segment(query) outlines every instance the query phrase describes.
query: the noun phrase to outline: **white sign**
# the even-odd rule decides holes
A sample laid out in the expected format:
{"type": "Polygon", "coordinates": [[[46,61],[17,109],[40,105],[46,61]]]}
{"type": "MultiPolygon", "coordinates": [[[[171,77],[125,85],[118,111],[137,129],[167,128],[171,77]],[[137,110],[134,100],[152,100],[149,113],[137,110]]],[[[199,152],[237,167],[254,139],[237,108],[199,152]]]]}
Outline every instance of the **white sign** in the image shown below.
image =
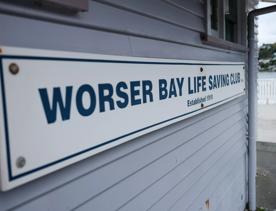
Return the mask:
{"type": "Polygon", "coordinates": [[[245,94],[244,63],[231,63],[156,59],[112,56],[36,50],[2,47],[0,70],[1,74],[1,95],[2,101],[0,110],[1,124],[1,138],[0,142],[1,158],[1,190],[7,190],[100,152],[150,132],[187,118],[210,109],[245,94]]]}

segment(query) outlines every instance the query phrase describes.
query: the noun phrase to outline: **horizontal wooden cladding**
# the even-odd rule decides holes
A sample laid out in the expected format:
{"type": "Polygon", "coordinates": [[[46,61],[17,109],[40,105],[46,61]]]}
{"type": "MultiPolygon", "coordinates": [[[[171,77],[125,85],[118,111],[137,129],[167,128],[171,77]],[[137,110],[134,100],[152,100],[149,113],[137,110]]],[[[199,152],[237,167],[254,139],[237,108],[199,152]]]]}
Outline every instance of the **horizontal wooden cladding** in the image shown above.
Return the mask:
{"type": "MultiPolygon", "coordinates": [[[[177,45],[179,49],[185,46],[192,47],[199,52],[200,50],[207,55],[210,54],[202,50],[214,51],[213,54],[221,55],[230,58],[229,53],[236,54],[234,57],[244,57],[240,54],[228,49],[221,49],[202,44],[200,37],[201,29],[198,31],[187,28],[164,21],[127,10],[111,6],[101,2],[90,2],[90,9],[88,13],[80,14],[74,17],[49,13],[15,6],[10,4],[0,3],[0,13],[8,15],[1,17],[4,27],[6,22],[10,22],[9,26],[18,25],[22,22],[26,29],[20,29],[23,39],[18,40],[14,35],[18,33],[16,28],[9,27],[4,30],[4,35],[8,34],[9,37],[2,37],[4,43],[8,40],[15,45],[20,42],[26,47],[30,45],[30,47],[34,46],[38,48],[45,48],[44,45],[49,49],[54,49],[58,47],[62,50],[69,50],[99,53],[108,51],[112,54],[119,51],[123,48],[128,48],[128,52],[124,51],[118,54],[131,55],[131,51],[135,45],[129,42],[128,38],[138,38],[143,39],[147,42],[153,41],[158,41],[161,46],[172,44],[172,48],[177,45]],[[53,39],[50,40],[43,36],[49,35],[49,30],[53,39]],[[42,31],[37,37],[32,36],[37,31],[42,31]],[[103,39],[99,40],[97,34],[102,34],[103,39]],[[26,19],[10,16],[11,15],[25,17],[26,19]],[[117,38],[120,46],[116,48],[117,38]],[[60,45],[53,44],[56,40],[60,45]],[[120,44],[122,38],[125,42],[120,44]],[[87,42],[79,42],[80,39],[87,42]],[[101,44],[102,48],[96,47],[101,44]],[[26,30],[29,26],[30,30],[26,30]],[[108,48],[104,48],[108,44],[108,48]],[[40,42],[42,40],[45,42],[40,42]],[[21,42],[28,41],[24,43],[21,42]]],[[[181,13],[181,20],[193,20],[193,18],[181,13]]],[[[185,57],[183,48],[181,54],[175,53],[170,55],[179,55],[178,58],[185,57]]],[[[163,57],[167,54],[163,55],[149,56],[152,57],[163,57]]],[[[150,50],[150,46],[142,45],[150,50]]],[[[171,10],[167,9],[164,15],[171,10]]],[[[204,24],[201,19],[202,29],[204,24]]],[[[190,55],[190,49],[187,55],[190,55]]],[[[165,52],[166,48],[161,51],[165,52]]]]}
{"type": "MultiPolygon", "coordinates": [[[[140,12],[136,9],[135,11],[126,8],[116,7],[117,3],[115,5],[104,1],[90,2],[89,7],[89,11],[85,13],[80,13],[77,15],[65,15],[52,13],[31,8],[27,8],[21,7],[11,4],[1,2],[0,12],[25,16],[34,19],[47,21],[77,26],[85,28],[98,28],[104,30],[110,30],[129,32],[139,32],[142,26],[146,32],[147,30],[152,33],[153,26],[157,28],[176,27],[177,30],[183,29],[192,31],[203,32],[204,28],[204,20],[193,15],[180,12],[180,15],[177,8],[168,6],[160,0],[154,2],[154,5],[148,5],[151,1],[146,2],[145,9],[140,12]],[[159,12],[159,16],[147,15],[144,10],[150,10],[154,15],[154,11],[159,12]],[[185,26],[185,22],[187,22],[194,27],[193,28],[185,26]],[[143,24],[151,25],[151,27],[143,27],[143,24]],[[197,24],[192,21],[197,18],[197,24]],[[170,19],[175,19],[174,21],[170,21],[170,19]],[[138,20],[140,24],[136,24],[138,20]],[[163,8],[158,8],[163,5],[163,8]]],[[[137,1],[138,5],[142,5],[140,1],[137,1]]],[[[126,3],[130,3],[132,1],[126,1],[126,3]]],[[[179,34],[182,31],[178,31],[179,34]]]]}
{"type": "MultiPolygon", "coordinates": [[[[135,152],[147,147],[155,143],[159,140],[186,128],[191,128],[199,122],[204,121],[206,124],[205,128],[215,117],[216,115],[225,117],[226,114],[234,108],[236,111],[244,108],[245,98],[240,98],[225,105],[188,119],[183,122],[177,123],[167,127],[162,130],[155,132],[114,148],[91,158],[63,169],[45,177],[32,182],[21,187],[10,191],[6,193],[0,192],[0,203],[3,210],[18,208],[23,205],[29,203],[35,203],[36,200],[58,190],[61,193],[65,192],[71,183],[77,183],[79,179],[86,181],[90,183],[89,175],[98,170],[108,166],[121,160],[135,152]]],[[[188,133],[190,137],[194,135],[192,131],[188,133]]],[[[77,201],[81,200],[81,196],[79,196],[77,201]]],[[[67,193],[73,193],[71,190],[67,193]]],[[[246,125],[245,119],[243,124],[246,125]]],[[[88,188],[85,184],[83,187],[88,188]]],[[[78,195],[82,195],[81,191],[78,195]]],[[[61,208],[64,205],[60,204],[61,208]]],[[[219,118],[221,122],[223,119],[219,118]]],[[[93,189],[97,192],[99,190],[93,189]]],[[[117,169],[113,172],[116,173],[117,169]]],[[[177,141],[181,143],[181,140],[177,141]]],[[[103,183],[108,182],[108,180],[103,183]]],[[[73,189],[75,190],[77,186],[73,189]]],[[[100,180],[99,183],[103,180],[100,180]]]]}
{"type": "Polygon", "coordinates": [[[246,54],[235,52],[231,52],[223,50],[219,50],[209,49],[205,47],[201,46],[202,47],[196,47],[192,45],[180,45],[176,43],[169,43],[156,40],[152,40],[136,37],[132,37],[130,38],[133,54],[131,55],[138,56],[143,55],[147,57],[175,58],[180,59],[184,58],[188,60],[192,60],[215,61],[223,61],[244,62],[246,54]]]}
{"type": "Polygon", "coordinates": [[[0,23],[2,27],[1,36],[1,42],[7,45],[13,46],[46,49],[87,52],[104,54],[105,53],[119,55],[127,55],[149,57],[189,59],[221,61],[225,61],[225,57],[229,61],[244,61],[244,54],[223,52],[211,49],[207,49],[203,46],[193,45],[192,43],[197,43],[198,36],[194,35],[188,38],[190,44],[188,45],[174,41],[174,43],[169,42],[155,38],[139,37],[124,35],[117,33],[113,33],[83,28],[74,27],[41,21],[34,20],[5,15],[0,15],[0,23]],[[17,38],[20,33],[21,39],[17,38]]]}
{"type": "Polygon", "coordinates": [[[44,49],[59,50],[63,50],[73,52],[90,52],[103,54],[109,51],[109,54],[126,55],[131,55],[131,50],[128,37],[119,34],[81,28],[43,21],[39,21],[32,19],[28,19],[0,14],[1,36],[0,40],[3,45],[20,47],[44,49]],[[17,38],[20,33],[20,39],[17,38]]]}
{"type": "Polygon", "coordinates": [[[95,1],[125,10],[145,16],[151,18],[171,24],[190,29],[196,31],[204,31],[204,4],[202,4],[198,1],[182,1],[181,5],[178,1],[168,0],[130,0],[126,1],[122,0],[95,0],[95,1]],[[197,10],[197,15],[192,11],[197,10]],[[177,8],[176,5],[179,5],[177,8]]]}
{"type": "MultiPolygon", "coordinates": [[[[230,137],[236,133],[243,134],[243,116],[244,116],[242,103],[236,101],[209,112],[205,113],[196,117],[168,127],[164,129],[147,135],[127,143],[97,156],[86,161],[63,170],[62,175],[68,175],[70,171],[75,171],[71,176],[76,175],[76,179],[69,181],[65,177],[60,185],[54,185],[51,175],[36,184],[29,184],[30,198],[32,189],[36,194],[34,198],[31,198],[16,205],[19,210],[28,210],[37,208],[40,205],[45,205],[45,209],[62,210],[65,205],[58,202],[64,200],[68,209],[85,207],[92,204],[100,208],[107,208],[104,206],[113,206],[112,209],[117,208],[137,197],[147,189],[163,178],[172,173],[178,168],[183,165],[190,165],[193,159],[199,165],[201,161],[195,158],[202,154],[204,161],[208,156],[207,150],[210,154],[214,149],[209,148],[207,142],[215,139],[215,143],[225,143],[219,137],[224,131],[230,129],[232,124],[234,125],[228,134],[230,137]],[[117,191],[121,192],[107,204],[102,200],[106,198],[117,191]],[[38,194],[32,186],[40,187],[41,194],[38,194]],[[78,194],[73,193],[80,187],[82,187],[78,194]],[[107,157],[110,159],[110,162],[103,164],[107,157]],[[76,172],[83,173],[77,177],[76,172]],[[196,153],[201,149],[203,153],[196,153]],[[208,133],[210,129],[214,133],[208,133]],[[136,186],[130,189],[131,185],[136,186]],[[115,159],[115,155],[120,156],[115,159]],[[194,157],[191,161],[189,157],[194,157]],[[48,200],[52,201],[49,205],[48,200]],[[139,180],[139,185],[136,184],[139,180]],[[65,200],[69,198],[72,200],[65,200]],[[46,188],[47,190],[41,191],[46,188]]],[[[165,189],[159,193],[164,194],[165,189]]],[[[191,165],[190,171],[194,170],[191,165]]],[[[22,197],[16,197],[22,200],[22,197]]],[[[58,172],[54,174],[62,174],[58,172]]]]}
{"type": "MultiPolygon", "coordinates": [[[[187,154],[188,158],[183,161],[181,158],[176,161],[180,162],[170,171],[165,174],[160,176],[155,182],[147,186],[141,191],[135,195],[128,201],[119,207],[120,210],[148,210],[146,209],[160,210],[159,208],[165,206],[161,205],[159,207],[159,203],[163,203],[163,200],[167,202],[164,202],[167,206],[172,205],[165,200],[168,196],[168,195],[175,191],[175,189],[181,189],[182,193],[180,195],[186,191],[190,192],[189,188],[193,189],[200,178],[201,177],[210,170],[211,161],[215,162],[215,155],[216,149],[222,149],[217,147],[224,143],[218,138],[214,138],[216,139],[210,141],[210,144],[200,148],[201,144],[199,142],[199,150],[192,156],[186,152],[190,149],[188,145],[182,147],[187,147],[186,151],[182,149],[182,152],[187,154]],[[210,150],[211,145],[213,147],[214,151],[211,153],[213,157],[211,159],[210,150]]],[[[80,210],[84,210],[89,206],[89,202],[88,204],[83,206],[80,210]]],[[[194,143],[199,140],[195,138],[194,143]]],[[[226,140],[231,141],[227,136],[226,140]]],[[[175,201],[178,198],[174,195],[175,199],[175,201]]],[[[144,182],[138,180],[140,183],[144,182]]],[[[240,132],[237,129],[236,132],[240,132]]],[[[181,151],[181,148],[178,150],[181,151]]],[[[230,131],[232,132],[236,130],[230,131]]]]}
{"type": "Polygon", "coordinates": [[[163,0],[163,1],[180,9],[195,15],[199,17],[204,18],[205,16],[205,11],[204,13],[205,8],[204,7],[204,3],[199,1],[191,1],[187,4],[188,3],[182,0],[163,0]]]}
{"type": "MultiPolygon", "coordinates": [[[[226,189],[232,185],[240,184],[244,178],[238,176],[245,167],[235,166],[235,162],[240,163],[244,154],[245,146],[247,100],[244,96],[201,114],[145,135],[70,166],[10,191],[4,193],[0,191],[0,210],[90,210],[94,209],[101,210],[115,209],[130,210],[141,210],[150,208],[154,210],[162,210],[166,207],[174,209],[182,206],[181,201],[187,198],[191,199],[183,206],[193,209],[196,201],[202,201],[206,194],[216,198],[215,190],[221,191],[220,186],[224,179],[228,181],[226,189]],[[230,176],[233,180],[227,180],[230,176]]],[[[89,12],[72,16],[27,8],[0,2],[0,21],[1,29],[0,43],[5,45],[34,48],[132,56],[222,61],[245,61],[245,53],[229,50],[225,50],[202,44],[200,38],[200,33],[204,32],[203,9],[202,4],[197,0],[190,1],[174,0],[128,0],[98,0],[89,2],[89,12]]],[[[215,206],[220,208],[219,201],[215,206]]],[[[228,197],[222,193],[220,197],[228,197]]]]}
{"type": "MultiPolygon", "coordinates": [[[[242,203],[240,198],[245,192],[244,186],[240,186],[245,184],[245,175],[240,173],[244,171],[245,167],[246,166],[237,164],[238,163],[245,163],[244,156],[246,152],[246,148],[245,145],[236,143],[224,156],[220,159],[212,169],[200,178],[194,186],[186,194],[181,196],[169,209],[173,211],[182,210],[194,210],[199,206],[197,202],[202,202],[202,207],[205,207],[204,202],[208,199],[211,207],[215,210],[218,207],[217,202],[219,198],[212,197],[218,190],[222,195],[225,190],[220,190],[219,188],[225,181],[230,187],[231,183],[228,179],[231,174],[238,184],[241,189],[229,196],[235,204],[230,206],[235,207],[238,203],[242,205],[242,209],[230,209],[235,210],[244,210],[246,202],[243,199],[242,203]],[[244,177],[236,177],[239,175],[244,177]],[[235,200],[232,199],[235,198],[235,200]]],[[[229,210],[229,206],[228,209],[221,209],[224,210],[229,210]]]]}
{"type": "MultiPolygon", "coordinates": [[[[230,204],[230,206],[232,210],[244,210],[245,206],[247,202],[247,185],[244,181],[244,178],[247,178],[246,167],[247,169],[247,161],[246,157],[247,155],[247,151],[243,152],[245,153],[240,153],[239,158],[240,159],[237,159],[235,164],[231,171],[223,178],[217,186],[216,190],[214,190],[211,194],[210,200],[212,201],[212,206],[215,207],[214,211],[228,210],[230,204]]],[[[207,193],[202,193],[205,194],[207,193]]]]}

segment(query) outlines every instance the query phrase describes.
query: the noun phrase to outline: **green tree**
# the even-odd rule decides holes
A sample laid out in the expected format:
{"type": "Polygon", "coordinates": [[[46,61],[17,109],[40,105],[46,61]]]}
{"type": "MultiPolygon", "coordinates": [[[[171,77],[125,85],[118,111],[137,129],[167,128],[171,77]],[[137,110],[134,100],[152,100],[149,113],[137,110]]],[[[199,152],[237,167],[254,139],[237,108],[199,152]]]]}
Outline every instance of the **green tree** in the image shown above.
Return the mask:
{"type": "Polygon", "coordinates": [[[272,59],[275,57],[276,57],[276,43],[272,43],[274,44],[263,44],[259,49],[259,59],[260,71],[272,71],[273,67],[276,65],[276,61],[272,59]]]}

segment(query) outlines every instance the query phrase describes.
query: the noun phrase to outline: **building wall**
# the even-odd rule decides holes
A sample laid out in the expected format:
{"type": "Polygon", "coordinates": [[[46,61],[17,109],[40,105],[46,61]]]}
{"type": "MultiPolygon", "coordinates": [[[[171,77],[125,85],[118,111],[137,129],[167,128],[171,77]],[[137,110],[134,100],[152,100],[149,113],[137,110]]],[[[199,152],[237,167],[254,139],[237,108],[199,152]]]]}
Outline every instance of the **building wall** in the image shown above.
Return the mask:
{"type": "MultiPolygon", "coordinates": [[[[198,115],[135,139],[17,188],[7,192],[0,192],[0,210],[41,210],[138,210],[195,210],[206,209],[206,202],[210,204],[210,210],[243,210],[247,201],[247,146],[246,131],[247,97],[243,96],[230,102],[198,115]]],[[[26,3],[11,4],[6,1],[0,1],[0,45],[10,46],[72,51],[116,55],[214,61],[245,61],[246,57],[245,53],[226,50],[202,44],[199,34],[205,31],[204,6],[199,0],[184,1],[180,0],[94,0],[89,2],[89,12],[74,14],[63,12],[59,9],[43,8],[37,8],[26,3]]]]}

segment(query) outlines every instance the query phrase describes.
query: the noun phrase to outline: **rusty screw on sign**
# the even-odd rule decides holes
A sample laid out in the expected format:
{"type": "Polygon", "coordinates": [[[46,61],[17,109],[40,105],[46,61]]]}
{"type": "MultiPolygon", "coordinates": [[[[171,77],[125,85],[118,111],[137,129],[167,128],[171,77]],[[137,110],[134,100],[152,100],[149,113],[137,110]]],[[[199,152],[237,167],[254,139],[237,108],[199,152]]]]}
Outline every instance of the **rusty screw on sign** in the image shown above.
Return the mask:
{"type": "Polygon", "coordinates": [[[15,75],[18,74],[19,70],[19,66],[15,63],[11,63],[9,66],[9,70],[11,74],[15,75]]]}
{"type": "Polygon", "coordinates": [[[16,163],[17,168],[23,168],[24,167],[26,163],[26,159],[23,157],[21,156],[17,158],[16,163]]]}
{"type": "Polygon", "coordinates": [[[209,199],[205,201],[205,205],[208,210],[210,209],[210,203],[209,199]]]}

